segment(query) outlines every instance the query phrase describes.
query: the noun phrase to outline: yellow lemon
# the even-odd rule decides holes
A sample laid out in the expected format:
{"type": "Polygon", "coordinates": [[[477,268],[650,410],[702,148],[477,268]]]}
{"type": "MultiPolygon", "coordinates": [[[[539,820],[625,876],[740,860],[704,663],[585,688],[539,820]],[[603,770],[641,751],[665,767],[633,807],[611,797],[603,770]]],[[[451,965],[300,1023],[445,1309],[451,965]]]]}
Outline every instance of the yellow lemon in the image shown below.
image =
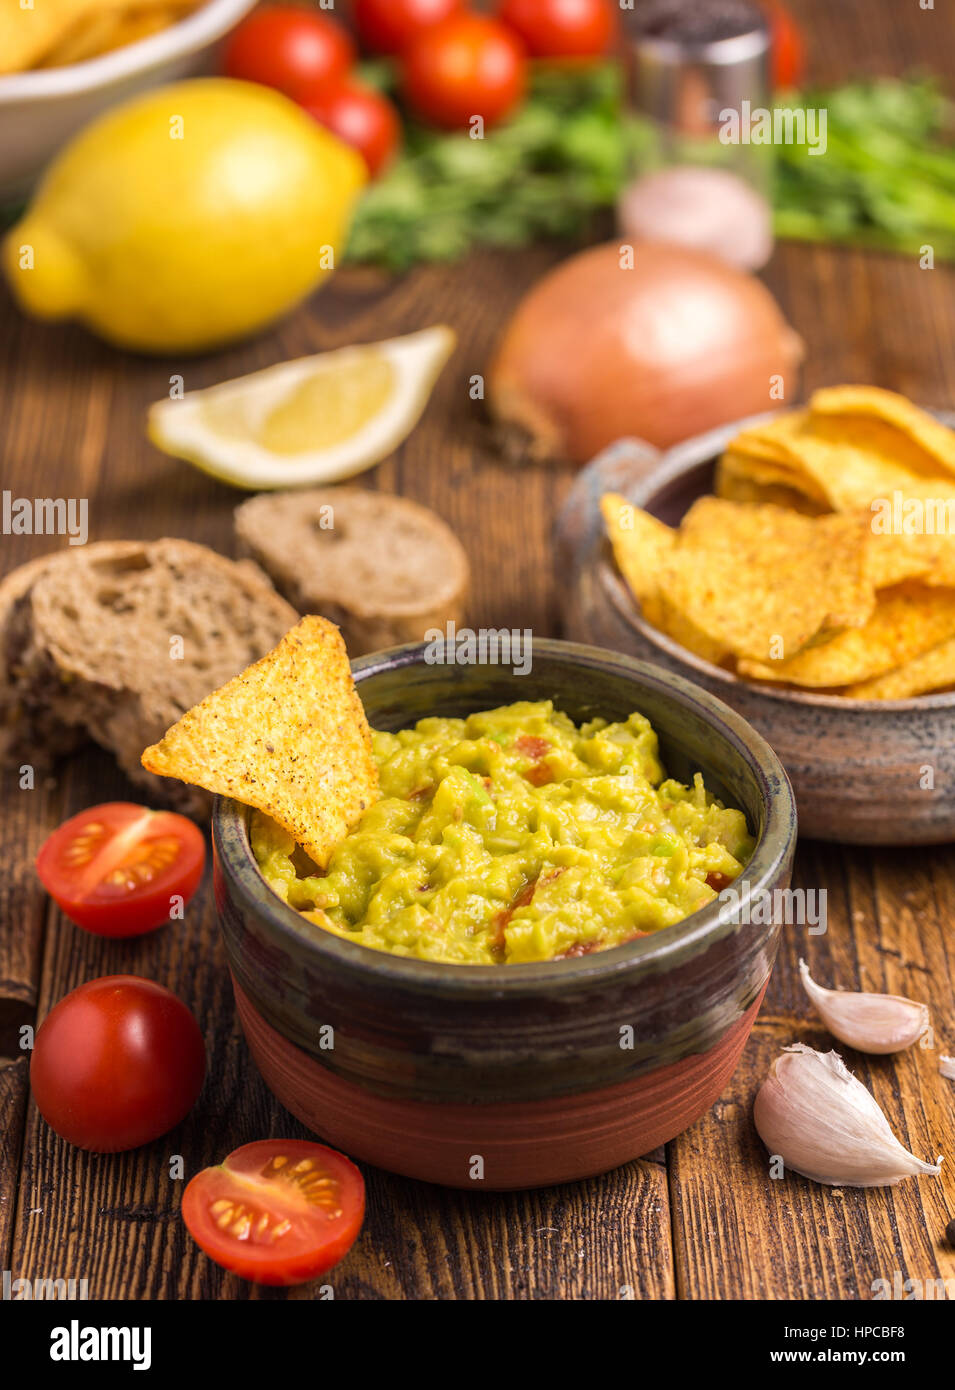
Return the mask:
{"type": "Polygon", "coordinates": [[[248,335],[283,314],[317,286],[342,258],[353,206],[367,175],[360,156],[320,126],[285,96],[259,85],[213,77],[163,87],[114,109],[82,131],[54,161],[23,218],[7,234],[1,251],[5,273],[22,308],[44,319],[78,318],[114,344],[150,352],[199,351],[248,335]]]}

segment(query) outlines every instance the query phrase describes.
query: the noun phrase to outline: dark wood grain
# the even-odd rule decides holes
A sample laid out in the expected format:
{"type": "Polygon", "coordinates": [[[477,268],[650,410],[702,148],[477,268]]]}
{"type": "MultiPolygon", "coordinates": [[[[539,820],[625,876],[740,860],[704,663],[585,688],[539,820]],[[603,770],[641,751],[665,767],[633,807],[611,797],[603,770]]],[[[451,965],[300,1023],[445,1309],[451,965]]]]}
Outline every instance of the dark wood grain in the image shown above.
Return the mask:
{"type": "MultiPolygon", "coordinates": [[[[660,1155],[574,1187],[501,1195],[449,1192],[368,1171],[368,1218],[359,1243],[331,1280],[336,1297],[449,1299],[869,1297],[876,1277],[955,1277],[955,1256],[941,1236],[955,1209],[955,1086],[937,1077],[937,1051],[955,1051],[955,852],[878,853],[804,844],[799,850],[797,881],[829,892],[829,931],[811,939],[790,927],[756,1030],[736,1076],[712,1112],[660,1155]],[[802,993],[795,964],[802,953],[821,982],[906,992],[931,1004],[938,1047],[883,1060],[846,1056],[877,1096],[902,1140],[922,1156],[949,1155],[943,1175],[875,1192],[829,1191],[795,1177],[773,1182],[750,1116],[754,1092],[780,1046],[796,1038],[828,1047],[802,993]]],[[[196,1250],[177,1216],[182,1180],[170,1176],[170,1160],[181,1154],[186,1177],[248,1139],[304,1133],[264,1090],[237,1030],[207,881],[179,927],[131,942],[105,942],[77,931],[47,904],[31,869],[35,850],[56,822],[91,801],[130,793],[108,758],[93,750],[66,763],[30,793],[4,781],[0,841],[0,1261],[18,1277],[87,1277],[91,1294],[127,1298],[316,1298],[316,1288],[267,1292],[226,1275],[196,1250]],[[56,1139],[29,1105],[18,1031],[80,981],[119,970],[148,975],[176,990],[202,1020],[211,1077],[193,1114],[173,1133],[146,1149],[111,1158],[80,1153],[56,1139]]],[[[92,537],[183,535],[231,552],[234,492],[151,448],[142,430],[145,407],[166,393],[174,372],[195,388],[300,354],[447,321],[457,329],[460,343],[421,425],[396,455],[366,477],[368,485],[415,498],[435,508],[462,536],[474,568],[473,609],[481,623],[556,631],[560,612],[548,533],[570,474],[502,464],[478,403],[469,400],[468,378],[485,370],[493,341],[522,292],[564,251],[544,246],[521,254],[475,255],[464,266],[425,268],[392,280],[370,271],[342,273],[307,306],[257,341],[205,358],[160,361],[118,354],[76,328],[28,323],[0,300],[0,438],[3,486],[28,495],[88,496],[92,537]]],[[[804,387],[855,379],[894,387],[929,405],[955,404],[955,278],[949,269],[926,270],[897,257],[785,245],[777,251],[766,278],[807,344],[804,387]]],[[[793,0],[793,9],[811,23],[811,59],[821,81],[925,65],[952,73],[955,42],[945,5],[931,11],[881,0],[793,0]]],[[[53,547],[50,539],[2,537],[3,571],[53,547]]]]}

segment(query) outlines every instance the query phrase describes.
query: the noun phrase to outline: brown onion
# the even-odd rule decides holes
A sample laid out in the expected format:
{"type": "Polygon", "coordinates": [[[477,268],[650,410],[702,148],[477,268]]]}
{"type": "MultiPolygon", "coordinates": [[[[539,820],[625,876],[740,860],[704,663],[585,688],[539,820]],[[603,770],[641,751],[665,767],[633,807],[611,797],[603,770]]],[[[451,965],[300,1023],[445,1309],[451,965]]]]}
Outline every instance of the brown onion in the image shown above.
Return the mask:
{"type": "Polygon", "coordinates": [[[618,437],[635,436],[662,448],[731,420],[790,402],[796,393],[796,374],[804,347],[762,282],[704,253],[654,242],[634,243],[631,268],[626,268],[628,247],[616,242],[586,250],[553,269],[524,297],[507,328],[489,371],[488,396],[491,411],[530,457],[567,459],[581,464],[618,437]],[[785,400],[770,395],[774,378],[782,378],[785,400]]]}

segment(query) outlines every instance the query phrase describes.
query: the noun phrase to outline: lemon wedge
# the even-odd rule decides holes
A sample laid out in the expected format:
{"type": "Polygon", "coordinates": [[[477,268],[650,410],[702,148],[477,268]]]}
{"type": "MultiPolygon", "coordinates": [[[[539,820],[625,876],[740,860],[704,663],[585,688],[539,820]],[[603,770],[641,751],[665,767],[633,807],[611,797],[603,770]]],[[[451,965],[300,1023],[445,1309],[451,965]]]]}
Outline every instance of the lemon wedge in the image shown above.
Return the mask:
{"type": "Polygon", "coordinates": [[[249,489],[289,488],[337,481],[365,470],[392,453],[415,427],[457,339],[448,326],[438,325],[419,332],[373,344],[348,347],[282,363],[212,387],[154,403],[148,412],[148,435],[162,451],[187,460],[226,483],[249,489]]]}

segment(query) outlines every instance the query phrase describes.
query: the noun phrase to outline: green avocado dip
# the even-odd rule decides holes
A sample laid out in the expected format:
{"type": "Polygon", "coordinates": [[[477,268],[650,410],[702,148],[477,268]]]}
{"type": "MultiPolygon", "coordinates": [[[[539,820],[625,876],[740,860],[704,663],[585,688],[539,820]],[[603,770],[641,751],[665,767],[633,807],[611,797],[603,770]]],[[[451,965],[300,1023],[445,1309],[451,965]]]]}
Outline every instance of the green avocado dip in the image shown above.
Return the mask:
{"type": "Polygon", "coordinates": [[[372,733],[382,796],[332,853],[326,873],[319,872],[292,838],[259,811],[251,819],[251,843],[257,861],[270,887],[312,924],[363,945],[407,957],[459,964],[519,964],[577,956],[622,944],[672,925],[709,902],[746,865],[754,847],[742,811],[726,808],[707,791],[698,772],[691,788],[664,777],[656,733],[639,712],[619,724],[596,719],[578,727],[549,702],[520,702],[460,719],[429,717],[398,733],[372,733]]]}

